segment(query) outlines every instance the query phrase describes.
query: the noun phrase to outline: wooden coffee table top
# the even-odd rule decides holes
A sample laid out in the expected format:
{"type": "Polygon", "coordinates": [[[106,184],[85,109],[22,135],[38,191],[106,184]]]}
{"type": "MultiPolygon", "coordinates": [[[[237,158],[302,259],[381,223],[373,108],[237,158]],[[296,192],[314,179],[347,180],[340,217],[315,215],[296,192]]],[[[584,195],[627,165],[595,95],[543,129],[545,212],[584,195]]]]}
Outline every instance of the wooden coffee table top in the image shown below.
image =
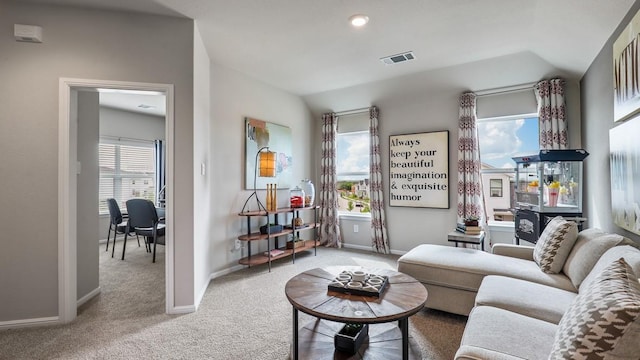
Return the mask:
{"type": "Polygon", "coordinates": [[[423,285],[411,276],[387,269],[376,269],[348,266],[325,269],[316,268],[302,273],[290,279],[286,284],[285,291],[287,297],[292,306],[298,310],[321,319],[347,323],[383,323],[409,317],[422,309],[427,299],[427,290],[423,285]],[[368,273],[387,276],[389,284],[380,297],[351,295],[328,290],[328,284],[343,270],[353,271],[362,270],[368,273]]]}

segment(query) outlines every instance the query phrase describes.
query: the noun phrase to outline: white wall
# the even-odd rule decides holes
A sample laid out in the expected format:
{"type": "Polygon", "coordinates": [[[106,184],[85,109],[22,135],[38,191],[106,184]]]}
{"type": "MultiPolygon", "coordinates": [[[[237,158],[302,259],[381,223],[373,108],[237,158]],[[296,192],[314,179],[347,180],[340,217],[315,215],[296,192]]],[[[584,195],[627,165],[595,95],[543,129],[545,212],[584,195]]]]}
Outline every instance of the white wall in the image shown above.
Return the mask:
{"type": "Polygon", "coordinates": [[[175,88],[175,206],[175,305],[179,306],[194,305],[192,254],[193,225],[193,20],[128,13],[76,9],[19,2],[5,1],[0,4],[0,24],[4,24],[0,38],[0,148],[3,155],[0,164],[1,195],[3,203],[13,206],[0,208],[0,221],[2,250],[0,256],[0,322],[6,321],[53,317],[58,315],[58,151],[58,84],[61,77],[174,84],[175,88]],[[11,24],[35,24],[42,27],[44,42],[40,44],[17,42],[13,39],[11,24]],[[35,225],[43,231],[24,231],[35,225]]]}
{"type": "Polygon", "coordinates": [[[210,260],[212,231],[210,224],[212,201],[211,189],[212,187],[211,174],[214,170],[210,161],[210,153],[212,145],[210,138],[210,103],[211,99],[210,88],[210,60],[203,43],[197,25],[194,29],[194,142],[193,146],[194,158],[194,197],[194,251],[193,255],[194,277],[194,296],[196,305],[199,304],[208,284],[211,271],[210,260]]]}
{"type": "MultiPolygon", "coordinates": [[[[313,112],[315,121],[319,122],[321,114],[328,111],[341,111],[377,105],[380,111],[380,137],[385,197],[388,197],[388,150],[388,135],[432,131],[449,130],[450,209],[408,208],[386,206],[388,232],[392,251],[407,251],[421,243],[447,244],[447,233],[452,230],[456,223],[457,144],[458,100],[460,93],[469,90],[483,90],[530,83],[547,78],[561,76],[567,79],[567,111],[569,120],[570,142],[572,147],[580,147],[580,117],[579,88],[577,80],[557,69],[532,53],[526,52],[417,74],[394,79],[366,84],[303,97],[313,112]]],[[[348,228],[342,232],[346,243],[353,242],[353,231],[348,228]]],[[[316,168],[319,169],[319,143],[316,142],[316,168]]],[[[381,71],[393,71],[393,67],[381,67],[381,71]]],[[[319,123],[316,127],[316,138],[320,138],[319,123]]]]}
{"type": "MultiPolygon", "coordinates": [[[[292,131],[293,143],[293,180],[295,184],[305,178],[314,178],[315,164],[308,160],[313,158],[312,118],[307,107],[300,97],[292,95],[230,69],[211,63],[211,115],[210,136],[212,145],[210,178],[213,185],[211,202],[212,208],[209,224],[211,233],[209,259],[212,273],[221,273],[237,265],[237,260],[246,254],[246,249],[242,252],[233,250],[235,240],[241,233],[246,231],[246,219],[238,216],[245,201],[252,192],[244,190],[245,116],[250,117],[290,127],[292,131]]],[[[279,206],[284,207],[288,200],[288,190],[280,190],[277,197],[279,206]]],[[[261,199],[265,200],[265,190],[259,191],[261,199]]]]}
{"type": "MultiPolygon", "coordinates": [[[[609,159],[609,130],[616,125],[613,120],[613,82],[612,63],[613,59],[612,44],[640,8],[640,1],[636,1],[626,16],[607,42],[582,79],[581,83],[582,91],[582,100],[583,122],[584,131],[582,135],[585,148],[590,154],[584,162],[585,182],[583,210],[588,219],[587,226],[618,233],[640,242],[640,237],[619,227],[613,223],[611,204],[611,189],[609,159]]],[[[640,121],[636,119],[628,121],[640,121]]]]}

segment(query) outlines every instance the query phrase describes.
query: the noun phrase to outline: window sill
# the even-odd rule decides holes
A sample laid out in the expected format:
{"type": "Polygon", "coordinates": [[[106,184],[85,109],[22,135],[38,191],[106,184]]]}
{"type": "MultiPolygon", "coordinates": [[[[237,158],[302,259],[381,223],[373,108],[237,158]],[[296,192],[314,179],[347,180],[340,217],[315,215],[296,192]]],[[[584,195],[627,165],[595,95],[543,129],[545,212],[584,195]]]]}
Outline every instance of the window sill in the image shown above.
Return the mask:
{"type": "Polygon", "coordinates": [[[515,228],[515,223],[512,221],[488,221],[488,226],[489,230],[493,231],[504,232],[513,232],[515,228]]]}
{"type": "Polygon", "coordinates": [[[367,214],[368,215],[360,214],[356,214],[344,212],[339,212],[338,214],[338,218],[340,219],[352,221],[370,222],[371,220],[371,216],[367,214]]]}

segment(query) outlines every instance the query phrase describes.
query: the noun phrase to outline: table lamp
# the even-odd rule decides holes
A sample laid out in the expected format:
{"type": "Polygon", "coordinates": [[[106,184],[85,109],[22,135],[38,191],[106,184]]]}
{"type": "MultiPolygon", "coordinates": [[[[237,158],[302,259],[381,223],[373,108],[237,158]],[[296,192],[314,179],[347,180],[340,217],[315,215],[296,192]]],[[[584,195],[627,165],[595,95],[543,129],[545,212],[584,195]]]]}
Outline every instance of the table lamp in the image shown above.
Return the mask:
{"type": "Polygon", "coordinates": [[[276,153],[269,151],[269,147],[261,147],[256,154],[254,173],[254,191],[245,202],[241,212],[244,213],[248,203],[251,198],[255,196],[258,206],[258,211],[262,210],[267,211],[266,207],[262,203],[259,199],[257,193],[257,186],[258,168],[259,170],[259,177],[275,177],[276,171],[276,153]]]}

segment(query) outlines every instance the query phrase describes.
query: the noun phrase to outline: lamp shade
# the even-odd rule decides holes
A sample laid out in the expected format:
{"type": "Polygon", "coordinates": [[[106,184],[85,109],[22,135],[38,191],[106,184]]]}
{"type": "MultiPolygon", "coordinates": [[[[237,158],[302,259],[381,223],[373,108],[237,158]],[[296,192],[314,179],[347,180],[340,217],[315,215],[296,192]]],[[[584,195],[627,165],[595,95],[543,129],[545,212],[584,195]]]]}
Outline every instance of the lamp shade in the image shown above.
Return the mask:
{"type": "Polygon", "coordinates": [[[268,150],[264,152],[260,152],[259,157],[259,173],[260,177],[275,177],[276,171],[276,153],[268,150]]]}

